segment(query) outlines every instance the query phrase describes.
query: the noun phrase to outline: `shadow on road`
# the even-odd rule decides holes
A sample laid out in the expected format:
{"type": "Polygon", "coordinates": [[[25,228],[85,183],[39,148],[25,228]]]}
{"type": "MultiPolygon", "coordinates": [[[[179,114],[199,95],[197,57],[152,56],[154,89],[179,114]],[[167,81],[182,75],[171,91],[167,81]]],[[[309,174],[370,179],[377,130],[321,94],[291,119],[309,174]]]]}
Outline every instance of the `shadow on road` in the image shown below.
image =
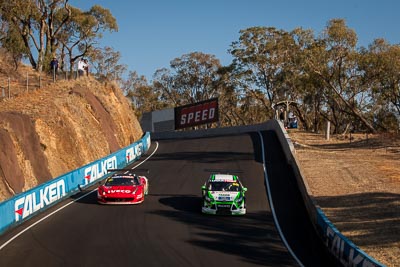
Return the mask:
{"type": "Polygon", "coordinates": [[[316,202],[320,205],[329,219],[339,231],[343,233],[355,243],[360,246],[371,246],[399,242],[400,230],[400,194],[386,193],[363,193],[341,196],[319,197],[315,198],[316,202]]]}
{"type": "Polygon", "coordinates": [[[243,258],[243,261],[263,265],[268,262],[272,266],[297,266],[291,258],[282,244],[280,239],[274,227],[270,212],[257,212],[249,213],[244,216],[219,216],[202,214],[200,209],[202,200],[201,197],[190,195],[172,195],[159,198],[160,203],[173,209],[153,211],[155,214],[175,220],[190,226],[196,234],[192,239],[188,240],[191,244],[208,249],[236,255],[243,258]]]}

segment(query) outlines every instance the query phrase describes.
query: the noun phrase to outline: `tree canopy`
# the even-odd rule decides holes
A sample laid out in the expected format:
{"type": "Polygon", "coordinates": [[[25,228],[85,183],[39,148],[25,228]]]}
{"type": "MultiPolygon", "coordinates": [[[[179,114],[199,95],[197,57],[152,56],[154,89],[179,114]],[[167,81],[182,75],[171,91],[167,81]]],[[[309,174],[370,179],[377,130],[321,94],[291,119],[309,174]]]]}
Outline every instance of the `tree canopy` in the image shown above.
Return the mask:
{"type": "Polygon", "coordinates": [[[0,0],[0,40],[2,45],[12,56],[17,67],[22,57],[28,59],[32,66],[39,71],[46,70],[52,57],[57,55],[61,62],[61,69],[67,68],[72,72],[76,61],[83,57],[89,58],[98,79],[118,80],[128,97],[132,99],[137,115],[162,108],[178,106],[218,97],[221,106],[220,125],[228,126],[259,123],[272,118],[283,112],[281,103],[292,104],[284,108],[298,118],[302,128],[319,132],[327,121],[331,123],[334,132],[341,133],[353,130],[369,132],[399,130],[400,120],[400,44],[393,45],[380,38],[375,39],[368,47],[357,47],[357,33],[347,26],[345,19],[330,19],[321,33],[315,34],[313,30],[298,28],[288,31],[272,27],[256,26],[240,30],[238,40],[232,42],[227,51],[234,60],[227,66],[222,66],[218,58],[213,55],[197,52],[188,53],[171,60],[169,68],[156,69],[152,82],[131,70],[124,81],[127,66],[119,63],[122,55],[111,47],[100,47],[99,42],[105,32],[118,30],[117,22],[109,10],[96,5],[85,12],[68,4],[68,0],[45,1],[41,0],[0,0]]]}
{"type": "Polygon", "coordinates": [[[69,70],[72,71],[74,64],[77,59],[85,56],[95,49],[98,41],[102,36],[105,31],[117,31],[118,27],[115,19],[109,10],[97,5],[93,6],[89,11],[83,11],[69,5],[68,0],[56,0],[52,1],[38,0],[0,0],[0,17],[2,26],[0,34],[2,43],[12,54],[27,58],[34,69],[41,70],[49,68],[49,63],[52,57],[57,55],[60,56],[62,68],[65,64],[69,64],[69,70]]]}
{"type": "Polygon", "coordinates": [[[221,66],[215,56],[198,52],[187,54],[170,62],[170,67],[156,70],[152,84],[144,86],[155,93],[154,97],[141,101],[143,106],[161,107],[148,102],[153,101],[164,104],[169,107],[191,103],[213,97],[219,97],[222,108],[221,124],[226,126],[259,123],[277,116],[280,103],[292,103],[290,110],[300,121],[303,128],[316,131],[322,130],[326,121],[332,122],[334,132],[341,133],[353,130],[371,132],[393,130],[399,130],[400,114],[400,45],[391,45],[378,37],[369,47],[357,47],[357,33],[347,26],[344,19],[331,19],[321,33],[317,35],[311,30],[299,28],[289,31],[268,27],[251,27],[240,31],[239,39],[233,42],[228,50],[234,59],[229,66],[221,66]]]}

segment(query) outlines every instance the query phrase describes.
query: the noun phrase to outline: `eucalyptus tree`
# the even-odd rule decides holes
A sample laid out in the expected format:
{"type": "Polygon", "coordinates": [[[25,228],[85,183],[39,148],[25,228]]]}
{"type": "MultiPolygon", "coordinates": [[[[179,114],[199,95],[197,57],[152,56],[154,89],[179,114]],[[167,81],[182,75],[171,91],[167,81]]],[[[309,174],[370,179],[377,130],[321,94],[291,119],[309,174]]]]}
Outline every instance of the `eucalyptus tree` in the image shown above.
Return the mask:
{"type": "Polygon", "coordinates": [[[19,49],[29,61],[33,68],[40,71],[48,66],[50,59],[58,53],[62,55],[61,62],[66,54],[69,56],[70,70],[72,70],[74,61],[78,58],[84,56],[95,46],[98,39],[102,37],[102,33],[107,30],[113,31],[118,29],[115,18],[111,14],[109,10],[97,5],[93,6],[89,11],[84,12],[69,5],[68,0],[55,0],[51,1],[41,0],[0,0],[0,18],[3,25],[7,25],[6,29],[15,31],[21,37],[12,39],[18,41],[18,47],[24,46],[23,50],[19,49]]]}
{"type": "Polygon", "coordinates": [[[301,122],[302,126],[307,130],[311,129],[311,127],[314,127],[314,131],[318,131],[319,128],[320,116],[324,100],[322,90],[323,90],[319,81],[309,70],[307,62],[311,51],[318,47],[315,41],[314,32],[309,29],[296,28],[290,32],[293,44],[290,47],[288,55],[290,55],[286,60],[285,67],[280,75],[282,84],[281,86],[286,92],[286,100],[291,102],[291,109],[301,122]]]}
{"type": "Polygon", "coordinates": [[[23,57],[27,55],[29,51],[26,48],[22,41],[22,40],[21,36],[16,28],[12,25],[2,24],[7,28],[1,30],[1,34],[0,41],[2,45],[2,46],[11,57],[16,70],[18,69],[19,64],[20,64],[23,57]]]}
{"type": "Polygon", "coordinates": [[[164,102],[167,106],[171,107],[178,106],[182,104],[182,100],[181,96],[177,90],[175,90],[175,84],[174,77],[171,70],[166,68],[156,70],[153,76],[154,78],[152,84],[153,90],[159,92],[160,100],[164,102]]]}
{"type": "Polygon", "coordinates": [[[111,47],[107,47],[102,48],[98,48],[92,49],[88,56],[92,64],[92,69],[94,69],[94,74],[97,79],[102,80],[113,80],[119,83],[123,83],[123,75],[127,69],[126,65],[120,63],[121,56],[120,52],[116,51],[111,47]]]}
{"type": "Polygon", "coordinates": [[[326,46],[323,40],[319,39],[316,39],[313,32],[309,30],[305,30],[298,28],[292,31],[293,38],[296,40],[297,48],[295,59],[296,65],[300,71],[296,91],[298,95],[297,100],[298,105],[297,106],[299,118],[303,125],[307,129],[311,129],[315,132],[319,132],[324,117],[327,118],[326,114],[329,107],[328,103],[329,101],[329,91],[325,83],[322,78],[327,72],[325,71],[326,63],[329,60],[326,51],[326,46]],[[319,70],[325,70],[322,72],[319,70]]]}
{"type": "Polygon", "coordinates": [[[199,52],[195,52],[183,55],[180,58],[176,58],[169,63],[174,72],[174,87],[187,103],[194,103],[200,101],[209,99],[217,96],[217,92],[215,84],[218,78],[218,70],[221,66],[219,60],[214,55],[206,54],[199,52]]]}
{"type": "Polygon", "coordinates": [[[244,125],[248,124],[247,118],[247,110],[243,108],[240,102],[245,97],[243,94],[243,90],[240,90],[240,79],[236,75],[235,71],[235,67],[232,63],[231,65],[225,66],[220,67],[218,71],[219,77],[218,81],[216,83],[217,90],[219,95],[219,104],[220,110],[224,110],[222,111],[219,117],[220,121],[220,125],[225,126],[231,126],[244,125]]]}
{"type": "Polygon", "coordinates": [[[347,121],[345,129],[352,125],[357,125],[359,121],[365,128],[372,132],[376,131],[372,123],[372,119],[369,115],[371,110],[371,97],[369,88],[362,85],[363,72],[359,69],[360,55],[356,49],[357,37],[355,31],[347,27],[343,19],[333,19],[329,21],[327,26],[317,43],[319,48],[310,51],[307,61],[309,70],[318,76],[321,81],[324,85],[324,91],[331,114],[327,111],[327,118],[333,119],[336,116],[340,117],[337,121],[337,129],[344,127],[343,123],[347,121]]]}
{"type": "MultiPolygon", "coordinates": [[[[118,26],[116,20],[112,15],[109,9],[104,8],[96,4],[87,11],[83,11],[79,8],[69,7],[70,11],[70,19],[62,25],[62,31],[58,37],[61,44],[61,49],[62,61],[64,61],[64,55],[68,56],[69,70],[72,72],[76,61],[80,58],[96,54],[98,51],[97,47],[99,38],[102,38],[104,32],[109,31],[109,32],[118,31],[118,26]]],[[[63,16],[62,11],[59,16],[63,16]]]]}
{"type": "Polygon", "coordinates": [[[249,90],[245,78],[245,74],[239,70],[235,64],[230,64],[232,65],[221,67],[219,71],[220,78],[217,84],[221,110],[225,111],[220,116],[220,124],[226,126],[245,125],[257,123],[265,121],[270,118],[269,114],[265,112],[266,109],[264,105],[267,101],[266,96],[259,91],[249,90]]]}
{"type": "Polygon", "coordinates": [[[290,92],[284,83],[285,72],[290,64],[292,52],[295,45],[293,38],[288,32],[270,27],[254,27],[243,30],[241,30],[239,40],[232,43],[229,51],[234,58],[233,62],[237,68],[237,72],[241,73],[242,79],[242,86],[244,90],[261,104],[265,108],[264,112],[271,118],[274,114],[273,109],[276,102],[290,98],[290,92]]]}
{"type": "Polygon", "coordinates": [[[171,61],[170,64],[171,69],[163,69],[157,70],[154,76],[153,86],[162,93],[162,97],[174,105],[181,105],[209,99],[218,96],[216,84],[218,80],[218,70],[221,66],[219,60],[213,55],[206,54],[199,52],[194,52],[184,55],[171,61]]]}
{"type": "Polygon", "coordinates": [[[25,47],[26,56],[29,60],[33,68],[41,71],[47,58],[51,57],[57,47],[57,37],[63,25],[68,21],[70,14],[68,4],[68,0],[56,0],[51,2],[43,0],[0,0],[0,13],[2,22],[8,24],[9,28],[17,31],[21,38],[20,40],[25,47]],[[60,10],[64,10],[63,15],[60,19],[57,28],[55,25],[56,18],[55,20],[56,13],[60,10]]]}
{"type": "Polygon", "coordinates": [[[138,118],[140,118],[145,112],[149,112],[161,109],[167,107],[166,103],[161,100],[160,96],[160,92],[155,90],[148,82],[145,76],[139,76],[136,71],[132,71],[128,73],[128,78],[123,82],[122,87],[126,95],[132,102],[133,107],[138,118]]]}
{"type": "Polygon", "coordinates": [[[399,130],[400,120],[400,45],[391,45],[383,39],[376,39],[368,48],[362,50],[362,60],[360,68],[365,72],[364,79],[364,83],[371,87],[374,103],[374,108],[373,110],[375,123],[384,130],[393,129],[399,130]]]}

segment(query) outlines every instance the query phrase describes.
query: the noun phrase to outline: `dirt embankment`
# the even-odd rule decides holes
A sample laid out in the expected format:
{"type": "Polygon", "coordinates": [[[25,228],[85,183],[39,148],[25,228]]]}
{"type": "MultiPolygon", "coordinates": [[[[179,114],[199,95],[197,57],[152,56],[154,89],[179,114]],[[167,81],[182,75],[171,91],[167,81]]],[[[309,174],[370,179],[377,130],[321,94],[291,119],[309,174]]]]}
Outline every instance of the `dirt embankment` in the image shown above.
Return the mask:
{"type": "Polygon", "coordinates": [[[14,98],[1,100],[0,105],[0,202],[16,194],[105,156],[140,139],[143,133],[131,107],[119,88],[112,84],[102,84],[91,78],[85,78],[75,81],[59,81],[48,87],[24,93],[14,98]]]}
{"type": "Polygon", "coordinates": [[[387,134],[375,135],[357,134],[332,136],[329,141],[321,134],[308,133],[295,130],[289,130],[289,134],[295,146],[297,159],[304,177],[312,193],[312,197],[322,209],[329,219],[338,229],[342,233],[368,254],[389,267],[400,266],[400,136],[396,134],[387,134]]]}

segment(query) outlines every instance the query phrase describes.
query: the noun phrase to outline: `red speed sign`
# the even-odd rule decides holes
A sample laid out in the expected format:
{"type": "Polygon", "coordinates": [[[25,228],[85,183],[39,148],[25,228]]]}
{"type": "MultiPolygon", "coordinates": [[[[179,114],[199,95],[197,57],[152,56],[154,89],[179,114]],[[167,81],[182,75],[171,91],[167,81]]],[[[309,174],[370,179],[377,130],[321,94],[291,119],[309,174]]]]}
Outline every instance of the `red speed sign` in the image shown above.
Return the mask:
{"type": "Polygon", "coordinates": [[[210,123],[218,121],[218,98],[208,100],[199,102],[189,105],[178,107],[175,108],[175,129],[179,129],[204,124],[210,123]]]}

